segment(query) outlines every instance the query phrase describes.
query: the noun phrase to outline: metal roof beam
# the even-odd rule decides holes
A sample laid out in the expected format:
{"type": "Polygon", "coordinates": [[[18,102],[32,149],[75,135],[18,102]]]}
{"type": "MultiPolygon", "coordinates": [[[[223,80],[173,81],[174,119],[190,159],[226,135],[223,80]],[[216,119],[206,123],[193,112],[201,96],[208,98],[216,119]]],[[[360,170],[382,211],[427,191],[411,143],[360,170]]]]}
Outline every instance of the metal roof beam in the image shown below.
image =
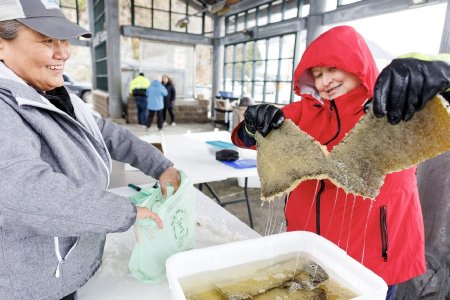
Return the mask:
{"type": "Polygon", "coordinates": [[[195,45],[196,44],[212,45],[212,38],[206,37],[200,34],[195,34],[162,30],[148,28],[128,25],[124,26],[121,26],[121,35],[128,37],[133,37],[150,40],[179,43],[195,45]]]}
{"type": "Polygon", "coordinates": [[[297,32],[305,28],[306,20],[303,18],[299,19],[295,17],[294,19],[290,19],[276,23],[268,24],[263,26],[251,28],[248,30],[252,32],[253,36],[250,38],[246,36],[244,32],[237,32],[233,33],[221,38],[221,43],[225,45],[246,42],[252,40],[262,39],[286,34],[291,33],[297,32]]]}
{"type": "Polygon", "coordinates": [[[235,14],[258,6],[260,6],[271,2],[274,0],[261,0],[257,1],[251,0],[243,0],[239,2],[230,6],[230,11],[223,16],[227,16],[235,14]]]}
{"type": "Polygon", "coordinates": [[[324,13],[323,20],[323,24],[326,25],[344,22],[363,18],[401,11],[408,9],[416,8],[420,6],[444,3],[448,0],[429,0],[421,5],[413,4],[412,0],[365,0],[363,1],[342,6],[334,10],[324,13]]]}
{"type": "Polygon", "coordinates": [[[69,41],[71,45],[80,46],[84,46],[89,47],[91,44],[90,40],[73,39],[70,39],[69,41]]]}

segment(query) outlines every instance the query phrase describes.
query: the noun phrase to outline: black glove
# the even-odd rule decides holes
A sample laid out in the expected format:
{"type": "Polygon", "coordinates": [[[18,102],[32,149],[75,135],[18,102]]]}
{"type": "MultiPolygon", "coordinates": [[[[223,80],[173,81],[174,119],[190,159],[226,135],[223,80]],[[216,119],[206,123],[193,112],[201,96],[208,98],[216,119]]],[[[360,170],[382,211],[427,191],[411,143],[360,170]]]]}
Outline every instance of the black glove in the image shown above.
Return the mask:
{"type": "Polygon", "coordinates": [[[373,103],[374,114],[379,117],[387,116],[389,123],[396,124],[402,120],[407,121],[411,119],[416,111],[421,110],[427,101],[433,98],[436,94],[444,92],[450,87],[450,65],[443,61],[425,61],[413,58],[402,58],[400,59],[394,59],[387,67],[383,69],[376,81],[373,103]]]}
{"type": "Polygon", "coordinates": [[[244,120],[245,130],[253,137],[257,131],[264,137],[273,129],[279,128],[282,124],[284,120],[284,115],[282,110],[272,105],[268,104],[262,104],[260,105],[249,106],[246,110],[244,114],[244,120]]]}

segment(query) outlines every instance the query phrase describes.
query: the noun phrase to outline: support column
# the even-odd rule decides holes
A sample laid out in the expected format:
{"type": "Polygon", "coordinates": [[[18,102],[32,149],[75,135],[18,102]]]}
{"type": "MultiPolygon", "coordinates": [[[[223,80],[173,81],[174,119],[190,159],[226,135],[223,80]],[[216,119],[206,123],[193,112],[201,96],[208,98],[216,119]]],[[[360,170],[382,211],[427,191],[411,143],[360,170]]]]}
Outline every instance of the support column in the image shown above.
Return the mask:
{"type": "MultiPolygon", "coordinates": [[[[91,64],[91,74],[92,74],[91,78],[92,90],[98,89],[97,88],[96,71],[95,54],[94,41],[93,43],[94,38],[94,37],[93,37],[90,44],[91,64]]],[[[95,37],[94,24],[94,19],[95,21],[94,12],[94,0],[88,0],[87,3],[88,21],[89,25],[89,29],[92,33],[95,37]]]]}
{"type": "Polygon", "coordinates": [[[109,116],[112,118],[118,118],[122,117],[122,102],[121,91],[122,87],[121,78],[121,68],[120,63],[121,59],[120,54],[120,36],[119,13],[119,0],[108,0],[105,4],[105,20],[106,26],[105,26],[107,37],[106,41],[107,43],[107,69],[109,101],[109,116]]]}
{"type": "Polygon", "coordinates": [[[441,41],[440,48],[440,53],[450,53],[450,0],[447,1],[447,6],[446,13],[441,41]]]}
{"type": "Polygon", "coordinates": [[[310,11],[309,15],[307,19],[307,31],[306,44],[308,45],[318,36],[323,32],[324,25],[323,24],[323,14],[326,10],[327,0],[315,0],[310,2],[310,11]]]}
{"type": "Polygon", "coordinates": [[[224,61],[224,47],[220,41],[221,33],[224,23],[224,17],[215,16],[214,19],[213,45],[212,66],[212,78],[211,101],[211,118],[214,119],[215,117],[215,96],[219,91],[222,85],[224,61]]]}

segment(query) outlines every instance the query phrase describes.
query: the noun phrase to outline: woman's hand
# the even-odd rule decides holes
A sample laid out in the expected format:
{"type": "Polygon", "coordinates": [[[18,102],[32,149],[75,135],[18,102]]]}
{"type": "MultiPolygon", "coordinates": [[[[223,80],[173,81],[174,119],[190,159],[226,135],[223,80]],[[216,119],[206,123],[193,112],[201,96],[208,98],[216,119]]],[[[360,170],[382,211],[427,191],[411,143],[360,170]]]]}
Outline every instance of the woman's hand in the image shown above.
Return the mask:
{"type": "Polygon", "coordinates": [[[137,208],[136,220],[142,220],[147,218],[151,218],[153,220],[157,223],[158,228],[163,228],[163,223],[161,219],[158,215],[146,208],[137,206],[136,208],[137,208]]]}
{"type": "Polygon", "coordinates": [[[437,60],[433,61],[429,61],[413,58],[400,58],[394,60],[382,71],[377,79],[374,92],[373,105],[374,114],[378,117],[383,117],[387,115],[388,122],[395,125],[401,121],[407,121],[411,119],[416,112],[422,109],[428,100],[432,99],[434,95],[445,92],[450,86],[450,65],[444,61],[437,60]]]}
{"type": "Polygon", "coordinates": [[[174,189],[174,193],[177,191],[180,185],[181,179],[179,171],[175,168],[174,167],[170,167],[164,171],[160,176],[159,180],[161,188],[162,194],[166,199],[167,195],[167,186],[168,184],[172,185],[174,189]]]}
{"type": "Polygon", "coordinates": [[[257,105],[249,106],[244,113],[244,123],[246,132],[253,138],[257,131],[265,138],[272,129],[277,129],[281,126],[284,121],[284,114],[282,110],[277,107],[273,106],[275,105],[266,104],[257,105]]]}

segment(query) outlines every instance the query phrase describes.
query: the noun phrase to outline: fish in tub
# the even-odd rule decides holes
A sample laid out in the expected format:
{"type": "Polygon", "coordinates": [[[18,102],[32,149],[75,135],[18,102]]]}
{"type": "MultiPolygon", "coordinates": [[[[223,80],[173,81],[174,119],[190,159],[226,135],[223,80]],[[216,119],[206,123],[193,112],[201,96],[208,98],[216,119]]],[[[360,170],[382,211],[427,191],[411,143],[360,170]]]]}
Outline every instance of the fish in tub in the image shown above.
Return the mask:
{"type": "Polygon", "coordinates": [[[295,231],[277,234],[264,237],[193,250],[175,254],[167,260],[167,276],[173,299],[177,300],[226,299],[349,299],[386,299],[387,285],[380,277],[349,256],[339,247],[322,237],[310,232],[295,231]]]}

